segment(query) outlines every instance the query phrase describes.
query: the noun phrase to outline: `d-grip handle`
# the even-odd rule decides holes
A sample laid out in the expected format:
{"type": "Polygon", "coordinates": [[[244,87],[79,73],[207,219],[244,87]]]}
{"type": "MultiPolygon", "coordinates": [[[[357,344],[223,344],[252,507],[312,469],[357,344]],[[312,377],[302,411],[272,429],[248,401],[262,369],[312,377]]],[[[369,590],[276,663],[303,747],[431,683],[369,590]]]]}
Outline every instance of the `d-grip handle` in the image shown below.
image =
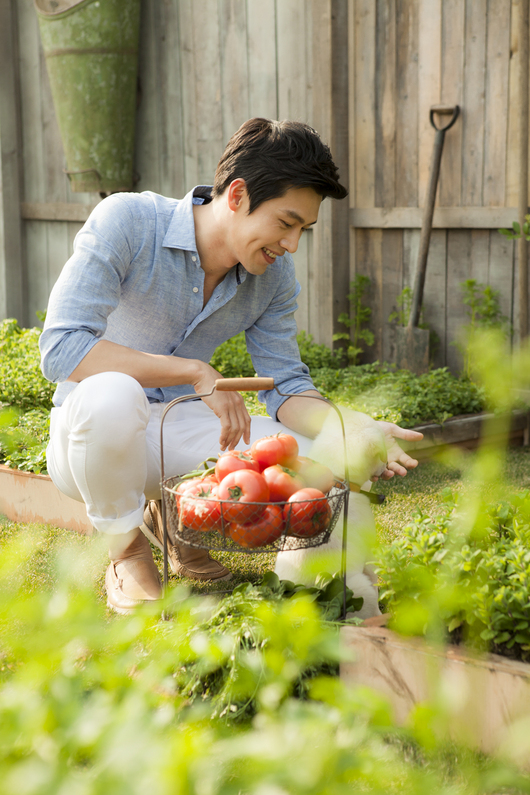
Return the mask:
{"type": "Polygon", "coordinates": [[[215,382],[215,389],[218,391],[250,391],[269,390],[274,388],[274,379],[269,377],[238,377],[236,378],[229,378],[217,379],[215,382]]]}

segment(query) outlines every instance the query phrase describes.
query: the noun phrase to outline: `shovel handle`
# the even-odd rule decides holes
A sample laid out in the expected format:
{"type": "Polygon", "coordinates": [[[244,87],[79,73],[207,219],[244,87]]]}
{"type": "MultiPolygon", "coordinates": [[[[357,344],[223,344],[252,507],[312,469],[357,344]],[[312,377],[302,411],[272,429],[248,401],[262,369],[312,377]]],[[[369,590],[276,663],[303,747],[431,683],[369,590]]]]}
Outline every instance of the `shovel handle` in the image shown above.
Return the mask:
{"type": "Polygon", "coordinates": [[[217,379],[215,382],[215,387],[217,391],[250,391],[269,390],[274,388],[274,379],[269,377],[240,377],[238,378],[229,378],[217,379]]]}
{"type": "Polygon", "coordinates": [[[458,105],[453,106],[445,105],[436,105],[431,107],[430,112],[430,124],[439,132],[444,132],[451,128],[456,121],[459,115],[460,109],[458,105]],[[434,120],[434,114],[443,115],[451,115],[451,118],[447,124],[442,127],[438,127],[434,120]]]}

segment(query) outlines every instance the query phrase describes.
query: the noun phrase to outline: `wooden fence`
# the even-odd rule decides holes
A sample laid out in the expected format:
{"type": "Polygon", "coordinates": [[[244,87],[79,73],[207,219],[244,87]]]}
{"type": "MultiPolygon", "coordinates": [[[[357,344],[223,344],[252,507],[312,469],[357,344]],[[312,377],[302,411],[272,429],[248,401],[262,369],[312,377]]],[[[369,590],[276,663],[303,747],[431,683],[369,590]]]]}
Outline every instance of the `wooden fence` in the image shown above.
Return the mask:
{"type": "Polygon", "coordinates": [[[392,329],[387,320],[403,287],[413,285],[422,213],[435,135],[429,121],[429,107],[439,103],[461,106],[461,115],[446,137],[428,263],[424,303],[424,318],[440,339],[434,362],[458,370],[461,358],[455,343],[466,316],[460,284],[471,277],[500,291],[502,311],[516,327],[519,307],[515,295],[516,247],[496,231],[517,219],[518,153],[518,115],[521,103],[518,94],[518,43],[520,3],[507,0],[353,0],[350,4],[350,216],[353,230],[351,252],[352,271],[368,275],[372,281],[370,299],[376,343],[367,354],[368,359],[392,359],[392,329]]]}
{"type": "MultiPolygon", "coordinates": [[[[434,363],[459,369],[458,351],[453,343],[465,318],[459,284],[468,277],[500,289],[502,310],[516,324],[515,247],[496,232],[516,218],[518,165],[518,0],[184,0],[143,0],[140,54],[141,97],[137,120],[136,169],[141,178],[135,188],[180,197],[196,183],[210,183],[225,142],[244,120],[254,115],[304,120],[316,127],[331,147],[350,192],[349,202],[325,202],[316,228],[304,237],[295,258],[302,289],[297,321],[320,341],[330,343],[339,312],[347,309],[348,284],[357,272],[369,275],[374,343],[365,360],[392,358],[392,331],[387,320],[403,287],[412,282],[434,133],[427,117],[432,103],[459,103],[462,115],[446,137],[435,222],[428,264],[424,315],[440,340],[434,363]]],[[[0,6],[0,315],[17,315],[26,325],[35,323],[35,311],[45,308],[50,289],[72,249],[73,238],[98,196],[72,193],[63,171],[65,167],[32,0],[5,0],[0,6]]]]}

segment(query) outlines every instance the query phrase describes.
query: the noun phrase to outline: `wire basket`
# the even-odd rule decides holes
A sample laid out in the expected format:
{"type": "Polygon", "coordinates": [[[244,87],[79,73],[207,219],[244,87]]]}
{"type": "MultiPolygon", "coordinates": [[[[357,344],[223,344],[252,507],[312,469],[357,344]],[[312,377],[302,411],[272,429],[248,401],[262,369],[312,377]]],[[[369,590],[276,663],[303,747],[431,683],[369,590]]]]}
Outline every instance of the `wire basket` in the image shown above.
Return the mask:
{"type": "MultiPolygon", "coordinates": [[[[240,508],[240,504],[234,501],[193,497],[188,499],[197,500],[204,513],[209,515],[212,528],[204,527],[197,529],[187,526],[183,522],[179,506],[186,497],[178,494],[176,490],[182,478],[178,476],[165,479],[162,486],[168,537],[171,543],[177,542],[192,547],[220,551],[255,553],[275,552],[319,546],[327,542],[336,524],[349,489],[347,482],[336,481],[326,498],[327,509],[317,514],[317,520],[312,527],[308,520],[302,522],[293,515],[293,502],[261,503],[248,503],[248,511],[244,523],[233,521],[231,517],[235,507],[240,508]],[[268,521],[267,508],[270,504],[278,507],[276,513],[281,512],[284,517],[283,526],[277,521],[268,521]]],[[[313,504],[317,510],[322,507],[322,498],[304,501],[309,505],[313,504]]]]}
{"type": "MultiPolygon", "coordinates": [[[[274,389],[282,397],[294,396],[282,392],[276,387],[272,378],[253,377],[217,379],[211,391],[200,395],[195,393],[177,398],[167,405],[162,415],[160,433],[162,510],[164,533],[164,587],[168,585],[168,542],[184,544],[191,547],[217,551],[260,553],[302,549],[321,545],[327,542],[337,522],[340,512],[344,507],[343,550],[343,570],[345,566],[346,540],[346,524],[349,490],[349,475],[345,454],[345,481],[337,480],[326,497],[327,511],[326,521],[311,535],[307,534],[307,529],[301,528],[293,513],[293,503],[275,503],[283,510],[288,506],[282,528],[273,537],[264,531],[256,545],[256,537],[248,541],[252,534],[249,528],[254,517],[254,526],[270,503],[250,503],[257,515],[248,515],[244,522],[232,522],[230,515],[234,501],[197,498],[207,503],[219,503],[220,515],[214,529],[197,529],[184,525],[179,516],[176,490],[184,475],[165,477],[163,433],[164,420],[169,410],[181,402],[210,396],[215,391],[253,391],[274,389]]],[[[330,405],[338,414],[342,428],[345,447],[346,445],[344,426],[340,411],[329,399],[314,396],[296,395],[302,397],[322,400],[330,405]]],[[[321,502],[322,498],[303,502],[321,502]]]]}

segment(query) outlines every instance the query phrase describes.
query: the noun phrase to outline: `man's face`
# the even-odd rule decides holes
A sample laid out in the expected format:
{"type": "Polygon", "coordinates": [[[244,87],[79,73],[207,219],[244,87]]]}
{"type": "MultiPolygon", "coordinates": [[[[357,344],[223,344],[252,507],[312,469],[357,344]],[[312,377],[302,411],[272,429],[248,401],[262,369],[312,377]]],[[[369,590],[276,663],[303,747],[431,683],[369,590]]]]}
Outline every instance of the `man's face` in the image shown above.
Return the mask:
{"type": "Polygon", "coordinates": [[[248,215],[249,199],[243,180],[235,180],[244,184],[242,190],[234,192],[231,208],[233,212],[230,238],[234,255],[248,272],[255,275],[261,275],[277,256],[282,256],[286,251],[292,254],[296,251],[301,236],[317,219],[322,197],[311,188],[291,188],[283,196],[263,202],[252,214],[248,215]]]}

